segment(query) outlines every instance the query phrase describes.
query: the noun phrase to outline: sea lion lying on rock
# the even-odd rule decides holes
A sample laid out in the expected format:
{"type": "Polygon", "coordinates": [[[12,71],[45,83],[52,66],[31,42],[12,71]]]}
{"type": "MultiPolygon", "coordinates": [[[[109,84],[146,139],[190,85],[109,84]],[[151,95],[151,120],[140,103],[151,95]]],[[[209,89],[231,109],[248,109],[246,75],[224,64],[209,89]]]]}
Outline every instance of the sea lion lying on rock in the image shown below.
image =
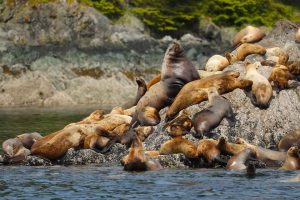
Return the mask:
{"type": "Polygon", "coordinates": [[[200,140],[198,145],[197,147],[197,151],[198,157],[201,157],[205,159],[205,160],[208,164],[208,166],[212,166],[216,163],[220,164],[225,166],[227,162],[220,157],[221,153],[220,149],[218,147],[218,141],[217,141],[213,139],[203,139],[201,140],[200,140]]]}
{"type": "Polygon", "coordinates": [[[280,166],[280,169],[285,170],[300,170],[300,161],[299,148],[297,147],[291,147],[287,152],[287,156],[282,166],[281,168],[280,166]]]}
{"type": "Polygon", "coordinates": [[[258,61],[253,64],[249,62],[245,62],[246,74],[244,78],[253,82],[252,87],[252,93],[253,99],[252,103],[256,106],[260,107],[261,108],[267,108],[272,97],[273,92],[272,87],[270,83],[267,78],[260,74],[257,70],[261,65],[258,61]]]}
{"type": "Polygon", "coordinates": [[[162,169],[162,167],[159,162],[155,160],[150,158],[149,156],[145,154],[142,142],[140,140],[138,137],[134,137],[134,139],[131,145],[131,147],[129,153],[129,154],[122,158],[121,163],[124,167],[124,170],[129,171],[138,171],[157,170],[162,169]]]}
{"type": "Polygon", "coordinates": [[[30,150],[33,144],[38,140],[44,137],[42,136],[38,133],[36,132],[32,132],[34,133],[26,133],[19,135],[16,136],[16,138],[18,138],[20,140],[24,147],[30,150]]]}
{"type": "Polygon", "coordinates": [[[233,41],[233,45],[236,46],[240,44],[247,43],[254,43],[260,41],[264,36],[265,38],[265,33],[260,29],[256,27],[248,25],[248,26],[238,32],[234,37],[233,41]]]}
{"type": "Polygon", "coordinates": [[[244,43],[236,49],[235,53],[225,53],[225,56],[228,60],[230,64],[232,64],[238,61],[244,61],[247,56],[253,54],[265,55],[266,51],[266,50],[263,46],[256,44],[254,44],[244,43]]]}
{"type": "Polygon", "coordinates": [[[207,89],[208,101],[208,106],[204,109],[194,115],[193,120],[193,125],[196,132],[197,133],[193,136],[197,138],[202,138],[204,135],[208,137],[209,132],[218,126],[224,118],[226,118],[231,122],[235,121],[234,120],[234,114],[231,105],[230,101],[224,97],[220,95],[215,87],[212,87],[207,89]]]}
{"type": "Polygon", "coordinates": [[[235,170],[243,170],[247,168],[246,164],[245,163],[249,160],[254,159],[256,156],[255,152],[251,149],[249,148],[247,148],[237,154],[231,157],[228,161],[226,167],[226,169],[235,170]]]}
{"type": "Polygon", "coordinates": [[[288,88],[288,81],[293,79],[294,77],[289,71],[287,67],[283,65],[276,65],[272,70],[270,77],[269,76],[268,80],[270,83],[273,82],[274,86],[281,90],[287,88],[288,88]]]}
{"type": "Polygon", "coordinates": [[[237,138],[236,141],[237,144],[242,144],[249,148],[250,148],[256,152],[257,159],[263,161],[267,166],[272,167],[276,167],[280,166],[282,162],[284,162],[287,156],[288,155],[284,152],[281,152],[267,149],[247,143],[244,139],[240,138],[237,138]]]}
{"type": "Polygon", "coordinates": [[[226,68],[229,64],[228,59],[220,55],[215,55],[211,57],[210,57],[207,62],[205,66],[205,70],[209,72],[221,71],[226,68]]]}
{"type": "Polygon", "coordinates": [[[184,86],[180,91],[171,105],[167,111],[166,117],[166,121],[170,121],[182,110],[192,105],[197,104],[208,99],[207,94],[204,88],[214,87],[218,88],[219,94],[222,94],[233,91],[234,89],[239,88],[243,89],[252,85],[252,81],[243,79],[239,81],[240,72],[228,71],[221,74],[214,75],[200,80],[196,80],[189,83],[184,86]]]}
{"type": "Polygon", "coordinates": [[[296,76],[299,76],[300,74],[300,61],[292,61],[288,63],[286,64],[288,65],[286,65],[289,70],[290,73],[296,76]]]}
{"type": "Polygon", "coordinates": [[[296,146],[300,148],[300,129],[297,129],[287,134],[279,141],[278,146],[279,151],[288,151],[289,148],[293,146],[296,146]]]}
{"type": "Polygon", "coordinates": [[[224,72],[222,71],[211,71],[213,72],[202,70],[198,70],[198,71],[200,78],[201,79],[214,75],[218,74],[222,74],[224,72]]]}
{"type": "Polygon", "coordinates": [[[5,141],[2,143],[2,147],[4,154],[3,162],[6,163],[16,163],[21,162],[26,159],[27,156],[31,154],[30,150],[24,147],[20,139],[16,138],[12,139],[9,139],[5,141]]]}
{"type": "Polygon", "coordinates": [[[242,144],[237,144],[228,142],[226,138],[222,136],[221,136],[218,141],[218,146],[217,146],[219,150],[220,150],[223,155],[235,155],[239,154],[239,153],[247,148],[247,146],[246,145],[241,143],[242,144]]]}
{"type": "MultiPolygon", "coordinates": [[[[268,48],[267,47],[265,56],[264,56],[266,61],[262,61],[262,63],[266,63],[270,63],[270,61],[276,63],[274,64],[284,65],[288,62],[289,58],[289,55],[282,49],[278,47],[274,47],[272,48],[268,48]]],[[[265,64],[267,65],[269,64],[265,64]]]]}

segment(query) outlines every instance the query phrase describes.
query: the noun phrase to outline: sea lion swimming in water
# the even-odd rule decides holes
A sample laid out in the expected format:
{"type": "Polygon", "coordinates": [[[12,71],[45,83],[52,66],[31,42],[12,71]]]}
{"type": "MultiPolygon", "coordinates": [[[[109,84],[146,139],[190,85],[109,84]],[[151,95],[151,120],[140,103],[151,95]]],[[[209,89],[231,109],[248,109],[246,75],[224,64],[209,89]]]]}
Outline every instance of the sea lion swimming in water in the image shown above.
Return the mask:
{"type": "Polygon", "coordinates": [[[193,136],[197,138],[201,138],[205,135],[206,137],[207,135],[210,131],[218,126],[224,118],[226,118],[231,122],[235,121],[234,120],[234,114],[231,105],[230,101],[226,98],[220,95],[215,87],[212,87],[207,89],[208,100],[209,102],[207,107],[194,115],[193,120],[193,125],[196,132],[197,133],[193,136]]]}
{"type": "Polygon", "coordinates": [[[186,84],[180,91],[167,111],[166,118],[165,117],[166,122],[171,120],[175,118],[178,113],[182,110],[192,105],[197,104],[208,99],[207,94],[204,88],[214,87],[218,88],[219,94],[222,94],[233,91],[234,89],[239,88],[243,89],[252,85],[252,81],[242,79],[240,80],[237,78],[240,76],[240,72],[228,71],[221,74],[214,75],[200,80],[196,80],[186,84]]]}
{"type": "Polygon", "coordinates": [[[296,147],[300,148],[300,129],[297,129],[287,134],[279,141],[278,146],[279,151],[288,151],[289,148],[293,146],[298,146],[296,147]]]}
{"type": "Polygon", "coordinates": [[[147,86],[145,80],[141,78],[136,78],[136,82],[138,86],[137,93],[134,101],[133,102],[129,102],[125,104],[122,108],[127,109],[137,105],[138,102],[141,98],[147,91],[147,86]]]}
{"type": "Polygon", "coordinates": [[[2,148],[4,152],[4,156],[3,161],[5,163],[16,163],[21,162],[26,159],[27,156],[31,153],[29,149],[25,148],[22,143],[18,138],[13,138],[15,139],[9,139],[3,142],[2,144],[2,148]]]}
{"type": "Polygon", "coordinates": [[[265,33],[260,29],[256,27],[248,25],[248,26],[238,32],[234,37],[233,41],[233,45],[236,46],[240,44],[247,43],[252,43],[260,41],[265,35],[265,33]]]}
{"type": "Polygon", "coordinates": [[[288,170],[299,170],[300,168],[300,161],[299,148],[297,147],[292,147],[287,151],[287,155],[286,159],[283,164],[279,169],[288,170]]]}
{"type": "Polygon", "coordinates": [[[226,167],[226,169],[235,170],[243,170],[247,168],[246,164],[245,164],[248,160],[256,157],[256,156],[255,152],[251,149],[249,148],[247,148],[237,154],[231,157],[228,161],[226,167]]]}

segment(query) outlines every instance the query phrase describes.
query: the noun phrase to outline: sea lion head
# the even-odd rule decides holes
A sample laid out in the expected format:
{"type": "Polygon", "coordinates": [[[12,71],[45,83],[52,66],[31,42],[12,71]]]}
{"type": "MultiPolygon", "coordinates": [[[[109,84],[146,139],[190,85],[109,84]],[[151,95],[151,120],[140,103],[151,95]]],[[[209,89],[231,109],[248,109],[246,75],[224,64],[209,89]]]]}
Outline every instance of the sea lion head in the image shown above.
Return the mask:
{"type": "Polygon", "coordinates": [[[136,80],[136,84],[137,82],[138,86],[145,86],[146,88],[146,83],[144,79],[140,77],[137,77],[136,80]]]}
{"type": "Polygon", "coordinates": [[[291,146],[287,152],[288,155],[290,156],[299,158],[300,157],[299,154],[299,148],[297,146],[293,146],[292,148],[291,146]]]}
{"type": "Polygon", "coordinates": [[[192,127],[192,121],[190,117],[189,118],[189,113],[185,110],[183,110],[179,115],[179,116],[165,124],[164,128],[171,137],[181,136],[185,135],[189,133],[192,127]]]}
{"type": "Polygon", "coordinates": [[[239,137],[237,137],[235,141],[236,144],[246,144],[246,141],[243,139],[239,137]]]}
{"type": "Polygon", "coordinates": [[[172,44],[170,44],[166,52],[166,55],[173,57],[180,57],[183,53],[183,49],[181,44],[177,41],[173,41],[172,44]]]}

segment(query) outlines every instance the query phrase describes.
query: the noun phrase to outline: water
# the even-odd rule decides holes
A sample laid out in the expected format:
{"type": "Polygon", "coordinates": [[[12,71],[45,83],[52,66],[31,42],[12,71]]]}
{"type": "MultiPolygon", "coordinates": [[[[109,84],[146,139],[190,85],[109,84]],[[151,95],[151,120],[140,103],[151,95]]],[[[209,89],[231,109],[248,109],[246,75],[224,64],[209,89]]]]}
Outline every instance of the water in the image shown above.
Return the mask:
{"type": "MultiPolygon", "coordinates": [[[[234,172],[221,169],[196,169],[192,170],[182,169],[167,169],[153,172],[131,173],[126,172],[120,167],[100,167],[96,165],[90,166],[50,166],[44,167],[10,166],[0,166],[0,199],[102,199],[169,199],[173,198],[178,199],[288,199],[299,199],[300,195],[300,183],[287,182],[287,180],[297,175],[300,171],[280,171],[272,169],[258,169],[256,177],[252,178],[248,178],[243,172],[234,172]]],[[[91,112],[97,108],[79,108],[75,110],[74,108],[26,108],[0,109],[0,140],[4,140],[8,138],[24,132],[40,131],[45,134],[60,129],[69,123],[78,121],[86,116],[91,112]]]]}

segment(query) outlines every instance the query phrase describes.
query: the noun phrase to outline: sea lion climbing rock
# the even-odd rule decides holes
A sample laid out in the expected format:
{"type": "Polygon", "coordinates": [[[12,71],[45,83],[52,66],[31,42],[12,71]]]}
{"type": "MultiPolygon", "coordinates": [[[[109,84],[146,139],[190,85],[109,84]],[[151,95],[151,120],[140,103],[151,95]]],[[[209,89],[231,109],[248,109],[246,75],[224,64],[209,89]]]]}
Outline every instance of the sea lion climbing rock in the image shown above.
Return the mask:
{"type": "Polygon", "coordinates": [[[265,35],[265,33],[260,29],[256,27],[252,26],[248,25],[250,26],[248,26],[241,30],[234,36],[233,43],[234,46],[245,43],[252,43],[260,41],[265,35]]]}
{"type": "Polygon", "coordinates": [[[267,108],[272,97],[273,92],[272,87],[270,83],[267,78],[260,74],[257,70],[261,65],[258,61],[253,64],[249,62],[245,63],[246,72],[245,79],[250,80],[253,82],[252,86],[253,104],[261,108],[267,108]]]}
{"type": "Polygon", "coordinates": [[[207,100],[207,94],[204,88],[214,87],[218,88],[219,94],[222,94],[233,91],[234,89],[239,88],[241,89],[249,87],[253,84],[251,80],[238,79],[241,73],[233,71],[228,71],[221,74],[214,75],[200,80],[196,80],[189,83],[184,86],[180,91],[167,111],[166,117],[166,121],[170,121],[182,110],[192,105],[197,104],[203,101],[207,100]]]}
{"type": "Polygon", "coordinates": [[[230,101],[224,97],[220,95],[215,87],[212,87],[207,89],[208,101],[208,106],[204,109],[194,115],[193,120],[193,125],[196,132],[194,136],[198,138],[202,138],[204,136],[208,136],[209,132],[220,124],[223,119],[223,118],[227,118],[230,122],[234,122],[234,114],[231,105],[230,101]]]}
{"type": "Polygon", "coordinates": [[[230,64],[232,64],[238,61],[244,61],[247,56],[253,54],[265,55],[266,51],[266,50],[263,46],[256,44],[254,44],[244,43],[236,49],[234,53],[225,53],[225,56],[228,60],[230,64]]]}

